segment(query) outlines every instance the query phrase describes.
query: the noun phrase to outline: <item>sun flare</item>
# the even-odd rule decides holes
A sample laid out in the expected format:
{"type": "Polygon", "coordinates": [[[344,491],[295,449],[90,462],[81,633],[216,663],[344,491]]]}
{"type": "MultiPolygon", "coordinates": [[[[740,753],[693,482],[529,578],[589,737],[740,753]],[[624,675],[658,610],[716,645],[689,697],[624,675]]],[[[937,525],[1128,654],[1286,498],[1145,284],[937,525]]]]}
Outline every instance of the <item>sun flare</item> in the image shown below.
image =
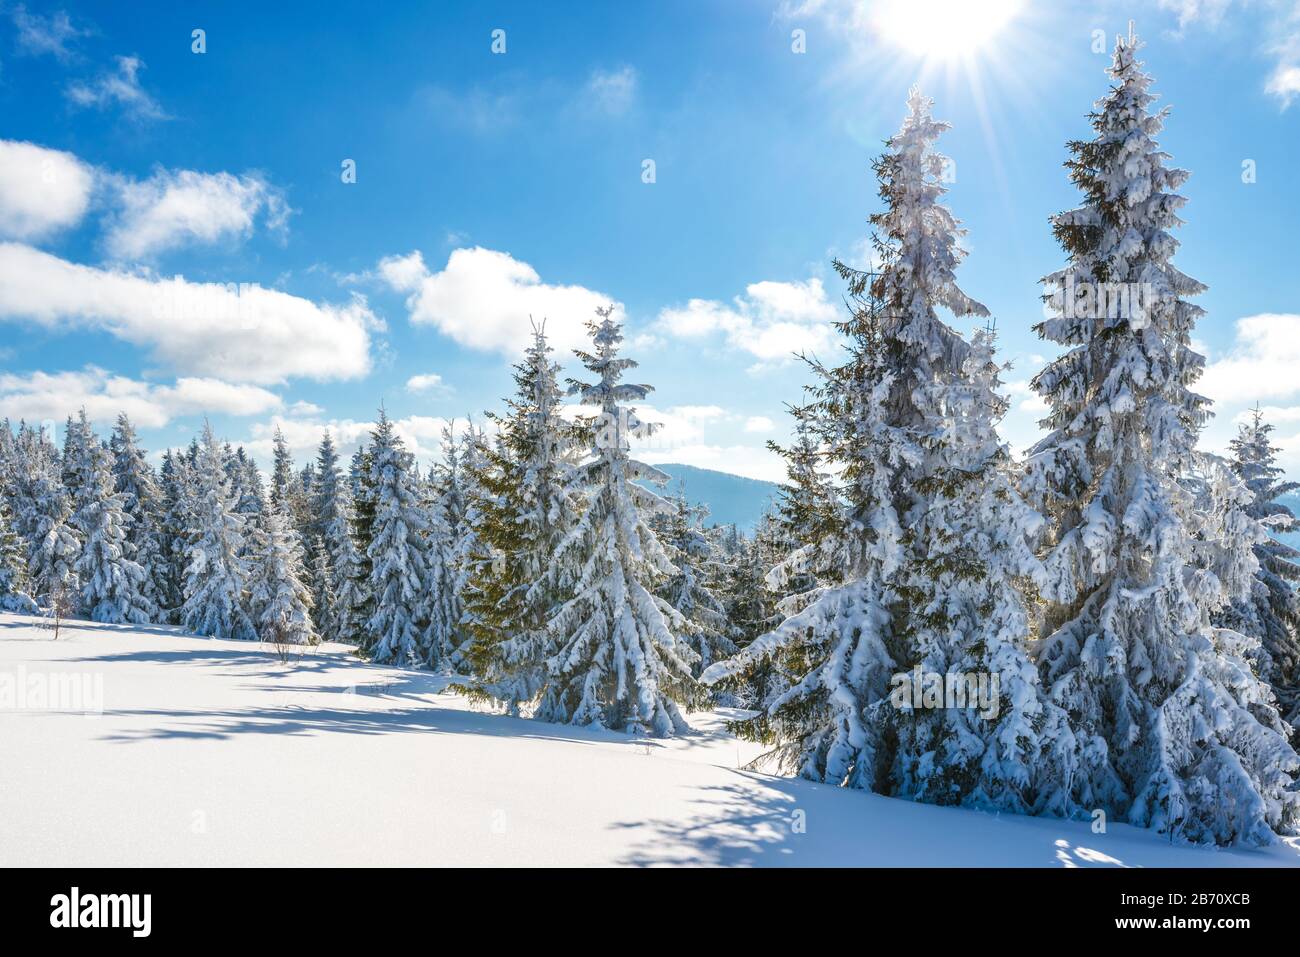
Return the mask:
{"type": "Polygon", "coordinates": [[[872,11],[871,24],[882,38],[909,53],[929,59],[948,60],[973,57],[995,38],[1019,12],[1023,6],[1023,0],[879,0],[872,11]]]}

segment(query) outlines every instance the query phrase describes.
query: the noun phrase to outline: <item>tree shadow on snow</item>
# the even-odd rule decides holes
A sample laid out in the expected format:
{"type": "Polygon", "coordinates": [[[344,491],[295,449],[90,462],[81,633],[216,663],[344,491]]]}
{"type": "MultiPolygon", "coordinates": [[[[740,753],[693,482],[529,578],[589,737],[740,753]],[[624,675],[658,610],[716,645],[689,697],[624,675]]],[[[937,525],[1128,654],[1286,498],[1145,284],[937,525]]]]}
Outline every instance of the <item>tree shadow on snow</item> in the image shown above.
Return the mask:
{"type": "Polygon", "coordinates": [[[148,718],[154,725],[136,730],[130,729],[102,737],[103,742],[131,743],[153,740],[226,740],[245,735],[269,735],[291,737],[342,734],[369,736],[406,733],[476,735],[558,741],[594,745],[609,741],[597,730],[545,723],[527,719],[432,707],[427,704],[420,707],[380,710],[368,710],[339,707],[290,706],[275,708],[249,708],[224,710],[108,709],[105,715],[148,718]]]}
{"type": "Polygon", "coordinates": [[[1123,867],[1127,864],[1110,854],[1063,839],[1085,824],[926,805],[813,782],[733,770],[737,782],[694,789],[694,812],[684,817],[621,822],[612,826],[638,835],[638,841],[618,863],[633,866],[916,866],[1006,866],[1123,867]]]}

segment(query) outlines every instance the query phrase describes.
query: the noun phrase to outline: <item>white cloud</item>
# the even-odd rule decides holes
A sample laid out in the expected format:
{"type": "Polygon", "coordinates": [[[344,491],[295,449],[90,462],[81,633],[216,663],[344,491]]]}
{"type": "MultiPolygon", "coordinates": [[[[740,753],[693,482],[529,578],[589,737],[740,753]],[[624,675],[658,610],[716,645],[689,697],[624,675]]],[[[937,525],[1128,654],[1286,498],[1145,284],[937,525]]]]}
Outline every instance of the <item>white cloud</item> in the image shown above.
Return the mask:
{"type": "Polygon", "coordinates": [[[46,148],[27,142],[0,140],[0,206],[0,237],[25,240],[37,240],[78,223],[86,212],[95,183],[94,171],[71,153],[46,148]]]}
{"type": "MultiPolygon", "coordinates": [[[[650,436],[630,437],[629,443],[633,457],[651,464],[677,463],[712,469],[769,481],[784,481],[785,469],[783,460],[763,446],[725,444],[714,433],[716,426],[730,427],[739,417],[718,406],[677,406],[661,409],[644,402],[629,404],[642,422],[658,424],[659,428],[650,436]]],[[[561,414],[569,418],[594,414],[593,408],[570,402],[561,407],[561,414]]]]}
{"type": "MultiPolygon", "coordinates": [[[[1287,108],[1300,93],[1300,2],[1296,0],[1264,0],[1259,4],[1242,1],[1239,21],[1258,25],[1261,32],[1261,46],[1272,59],[1274,64],[1264,88],[1267,93],[1280,99],[1283,110],[1287,108]]],[[[1184,33],[1189,26],[1199,23],[1210,29],[1218,27],[1233,4],[1233,0],[1159,0],[1160,7],[1175,12],[1178,17],[1178,34],[1184,33]]]]}
{"type": "MultiPolygon", "coordinates": [[[[373,420],[363,421],[336,418],[324,419],[314,415],[302,417],[277,415],[264,422],[255,423],[250,430],[251,438],[243,442],[244,447],[259,460],[268,461],[272,458],[274,435],[278,428],[284,436],[286,444],[292,454],[301,461],[314,455],[324,432],[329,432],[342,458],[346,459],[367,441],[376,424],[373,420]]],[[[409,451],[422,463],[426,465],[440,456],[440,448],[444,430],[450,423],[454,435],[461,437],[469,424],[466,418],[451,420],[440,417],[413,415],[392,420],[395,431],[409,451]]],[[[475,425],[481,428],[487,424],[476,420],[475,425]]]]}
{"type": "Polygon", "coordinates": [[[89,83],[78,82],[71,85],[65,91],[70,102],[79,107],[103,110],[115,106],[120,107],[126,115],[137,120],[160,120],[168,118],[160,105],[140,84],[139,74],[145,65],[137,56],[116,56],[116,71],[102,73],[89,83]]]}
{"type": "Polygon", "coordinates": [[[1260,314],[1243,318],[1236,322],[1234,343],[1222,358],[1209,364],[1196,390],[1219,402],[1255,401],[1286,398],[1300,394],[1300,314],[1260,314]]]}
{"type": "Polygon", "coordinates": [[[693,444],[682,446],[669,450],[651,450],[637,455],[650,464],[683,464],[730,473],[760,480],[780,483],[785,480],[785,468],[783,459],[763,446],[693,444]]]}
{"type": "Polygon", "coordinates": [[[618,69],[609,71],[598,69],[593,71],[585,87],[585,94],[590,104],[598,111],[615,116],[626,113],[634,101],[638,83],[638,76],[636,70],[628,64],[618,69]]]}
{"type": "Polygon", "coordinates": [[[637,451],[666,451],[698,443],[705,437],[708,426],[725,421],[730,417],[725,410],[717,406],[676,406],[661,410],[650,404],[633,404],[641,421],[659,424],[654,433],[646,438],[631,440],[632,448],[637,451]]]}
{"type": "Polygon", "coordinates": [[[721,333],[732,348],[747,351],[763,362],[785,361],[798,352],[823,352],[833,347],[836,337],[831,323],[839,317],[838,308],[828,300],[821,280],[815,277],[803,282],[762,281],[748,285],[744,295],[735,297],[731,305],[712,300],[692,299],[685,306],[669,307],[660,312],[657,323],[662,330],[675,337],[693,339],[721,333]]]}
{"type": "MultiPolygon", "coordinates": [[[[465,347],[516,356],[522,352],[531,337],[531,322],[545,320],[550,343],[560,354],[588,343],[585,323],[594,317],[596,307],[612,304],[611,296],[576,285],[554,285],[542,282],[536,269],[504,252],[475,247],[453,250],[443,271],[430,273],[419,251],[383,259],[378,266],[379,277],[393,289],[408,294],[407,306],[411,323],[432,325],[465,347]]],[[[615,303],[614,319],[623,319],[622,305],[615,303]]]]}
{"type": "Polygon", "coordinates": [[[774,424],[772,420],[765,416],[751,416],[746,419],[744,430],[748,433],[753,433],[762,434],[771,432],[774,428],[774,424]]]}
{"type": "MultiPolygon", "coordinates": [[[[1265,423],[1276,426],[1274,427],[1300,422],[1300,406],[1281,407],[1277,406],[1260,406],[1260,412],[1265,423]]],[[[1246,424],[1252,421],[1254,413],[1253,407],[1239,411],[1233,418],[1234,424],[1246,424]]]]}
{"type": "Polygon", "coordinates": [[[444,393],[452,391],[450,386],[445,383],[440,375],[431,373],[415,375],[409,378],[406,383],[406,390],[413,393],[425,393],[429,392],[444,393]]]}
{"type": "Polygon", "coordinates": [[[1300,65],[1279,64],[1270,77],[1266,85],[1266,92],[1281,99],[1284,108],[1290,105],[1292,101],[1300,92],[1300,65]]]}
{"type": "Polygon", "coordinates": [[[1211,25],[1217,25],[1233,0],[1159,0],[1160,8],[1177,13],[1180,29],[1198,20],[1202,20],[1211,25]]]}
{"type": "Polygon", "coordinates": [[[234,288],[214,283],[192,283],[179,276],[167,280],[152,275],[78,265],[18,243],[0,243],[0,320],[27,320],[57,331],[96,329],[150,350],[157,361],[178,372],[247,383],[272,384],[297,376],[321,380],[357,378],[370,370],[370,330],[383,327],[361,296],[344,305],[319,303],[255,285],[234,288]]]}
{"type": "Polygon", "coordinates": [[[50,55],[64,64],[73,58],[69,44],[82,37],[88,36],[91,31],[75,27],[66,11],[59,11],[46,17],[28,12],[22,3],[13,8],[12,19],[17,31],[16,38],[18,50],[31,55],[50,55]]]}
{"type": "Polygon", "coordinates": [[[49,420],[60,421],[84,408],[91,420],[101,425],[112,425],[119,413],[125,412],[137,426],[158,429],[182,414],[222,414],[245,416],[265,413],[281,406],[282,400],[276,394],[254,386],[232,384],[213,379],[182,378],[170,385],[156,385],[113,374],[94,366],[87,366],[84,370],[48,373],[41,371],[24,374],[0,374],[0,415],[35,422],[49,420]]]}
{"type": "Polygon", "coordinates": [[[160,169],[145,181],[120,180],[117,189],[122,210],[107,237],[108,251],[117,258],[134,259],[186,244],[210,244],[224,239],[249,236],[260,213],[268,230],[284,233],[290,211],[281,192],[257,174],[234,175],[224,172],[210,174],[187,170],[172,171],[160,169]]]}

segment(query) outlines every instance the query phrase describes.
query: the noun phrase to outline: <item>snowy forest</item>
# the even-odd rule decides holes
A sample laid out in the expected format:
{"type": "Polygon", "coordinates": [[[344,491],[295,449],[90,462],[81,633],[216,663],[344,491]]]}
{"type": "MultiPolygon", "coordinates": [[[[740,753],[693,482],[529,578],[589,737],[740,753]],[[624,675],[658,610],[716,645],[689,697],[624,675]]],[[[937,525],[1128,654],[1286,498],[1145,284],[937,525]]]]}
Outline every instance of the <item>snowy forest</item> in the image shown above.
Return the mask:
{"type": "Polygon", "coordinates": [[[1117,42],[1089,139],[1069,143],[1062,157],[1080,204],[1051,218],[1062,264],[1041,282],[1048,315],[1034,329],[1057,352],[1031,381],[1048,408],[1039,442],[1013,451],[997,431],[1006,407],[994,316],[957,283],[965,232],[945,203],[943,124],[919,90],[911,93],[902,125],[873,163],[881,204],[869,218],[875,253],[867,270],[836,261],[847,303],[835,356],[804,356],[810,385],[788,405],[793,424],[780,500],[751,535],[710,523],[707,510],[667,487],[668,475],[632,457],[632,439],[654,430],[636,414],[653,387],[638,382],[613,311],[599,310],[568,379],[539,319],[513,373],[515,392],[466,428],[446,431],[438,460],[421,469],[382,409],[366,442],[346,460],[327,431],[312,462],[296,462],[278,434],[270,474],[211,429],[152,460],[125,414],[100,435],[84,412],[69,418],[60,444],[45,427],[6,422],[0,430],[0,607],[15,612],[125,624],[167,623],[200,635],[296,646],[342,641],[367,660],[453,674],[460,693],[514,715],[664,737],[690,732],[684,714],[717,705],[746,709],[733,730],[766,746],[770,765],[805,778],[928,803],[1087,820],[1096,812],[1191,843],[1266,845],[1299,826],[1300,553],[1277,536],[1300,528],[1281,498],[1300,486],[1285,479],[1261,412],[1242,424],[1227,458],[1197,448],[1211,404],[1195,391],[1205,361],[1191,346],[1204,285],[1174,266],[1187,176],[1156,143],[1164,121],[1131,33],[1117,42]],[[988,676],[996,707],[945,707],[926,692],[899,702],[897,675],[988,676]]]}

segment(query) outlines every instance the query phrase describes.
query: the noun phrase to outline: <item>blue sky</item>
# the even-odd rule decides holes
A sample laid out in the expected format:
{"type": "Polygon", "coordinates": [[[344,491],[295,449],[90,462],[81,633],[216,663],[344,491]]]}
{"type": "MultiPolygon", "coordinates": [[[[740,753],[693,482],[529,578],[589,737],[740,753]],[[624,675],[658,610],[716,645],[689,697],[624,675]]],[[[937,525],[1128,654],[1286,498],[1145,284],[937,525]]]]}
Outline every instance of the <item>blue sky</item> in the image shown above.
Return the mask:
{"type": "Polygon", "coordinates": [[[422,458],[434,455],[442,422],[498,405],[533,317],[545,317],[558,345],[573,346],[596,304],[617,302],[641,379],[657,387],[645,416],[667,424],[645,456],[775,479],[781,467],[762,446],[789,433],[783,403],[797,400],[806,373],[788,354],[801,346],[826,355],[843,288],[828,266],[832,257],[861,258],[877,199],[869,162],[901,121],[908,87],[918,82],[953,129],[939,145],[957,164],[948,202],[969,230],[961,284],[997,315],[1013,406],[1003,431],[1017,449],[1033,440],[1037,411],[1025,385],[1048,353],[1030,329],[1042,312],[1036,280],[1062,263],[1046,217],[1078,202],[1061,166],[1068,138],[1087,136],[1086,112],[1105,89],[1109,47],[1131,17],[1148,43],[1143,57],[1171,114],[1161,144],[1191,172],[1178,266],[1210,286],[1198,337],[1212,361],[1204,390],[1221,402],[1205,443],[1220,449],[1242,411],[1257,400],[1270,410],[1289,469],[1300,474],[1300,271],[1294,266],[1300,76],[1300,7],[1294,0],[951,4],[950,0],[729,0],[715,3],[17,4],[0,1],[0,415],[57,421],[83,404],[102,423],[126,407],[152,449],[185,443],[207,414],[221,433],[265,458],[277,423],[303,458],[328,426],[350,450],[382,402],[422,458]]]}

